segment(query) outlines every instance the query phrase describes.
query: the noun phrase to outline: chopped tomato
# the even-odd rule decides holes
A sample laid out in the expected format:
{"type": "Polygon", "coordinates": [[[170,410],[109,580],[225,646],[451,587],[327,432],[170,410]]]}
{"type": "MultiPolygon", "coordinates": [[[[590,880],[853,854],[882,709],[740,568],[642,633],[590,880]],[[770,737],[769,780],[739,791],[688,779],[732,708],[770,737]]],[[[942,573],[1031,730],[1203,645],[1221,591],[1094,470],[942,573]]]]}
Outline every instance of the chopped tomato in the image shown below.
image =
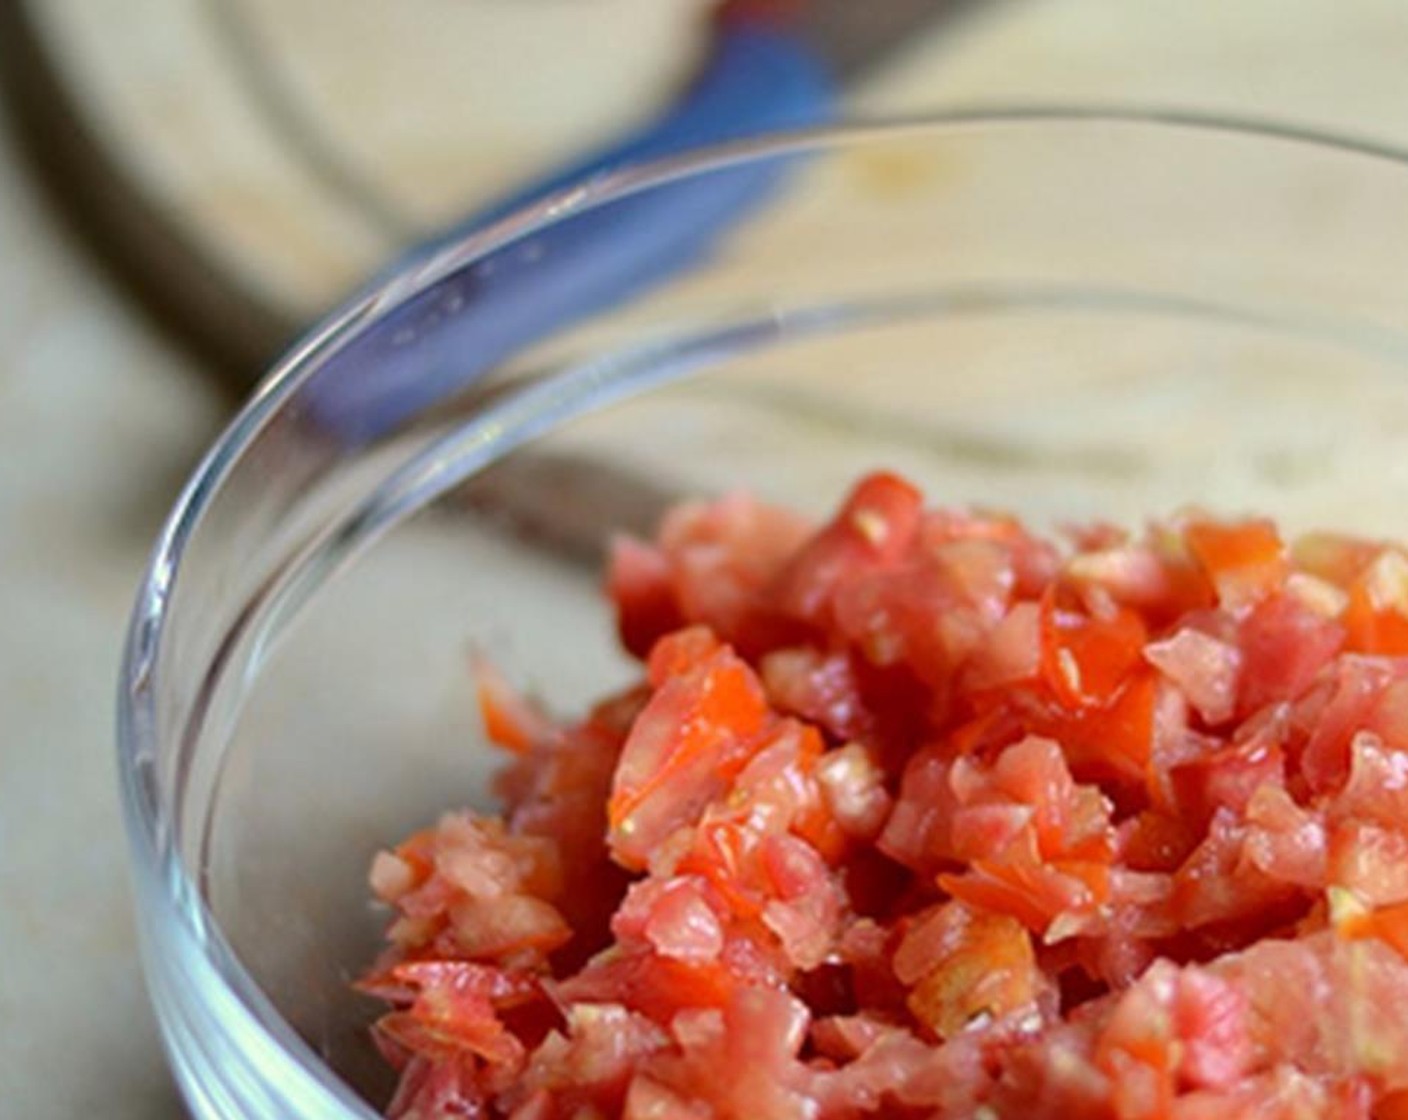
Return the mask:
{"type": "Polygon", "coordinates": [[[633,654],[643,658],[660,638],[683,625],[684,616],[678,602],[668,559],[660,550],[630,537],[614,538],[611,545],[606,589],[617,608],[618,631],[622,644],[633,654]]]}
{"type": "Polygon", "coordinates": [[[624,744],[607,807],[612,851],[620,864],[632,869],[644,868],[651,854],[673,830],[691,822],[711,799],[726,789],[727,777],[747,760],[765,726],[769,710],[759,681],[744,662],[725,647],[704,650],[704,631],[686,630],[659,643],[651,657],[652,672],[660,682],[652,699],[641,712],[624,744]]]}
{"type": "Polygon", "coordinates": [[[1318,792],[1330,792],[1345,782],[1351,767],[1354,740],[1377,723],[1375,716],[1377,706],[1387,687],[1403,671],[1379,659],[1346,656],[1339,659],[1327,676],[1333,686],[1322,706],[1316,708],[1300,761],[1301,770],[1309,785],[1318,792]]]}
{"type": "Polygon", "coordinates": [[[1408,901],[1408,835],[1395,829],[1360,821],[1342,821],[1330,835],[1328,848],[1329,882],[1349,890],[1372,905],[1381,906],[1408,901]]]}
{"type": "Polygon", "coordinates": [[[644,948],[632,951],[612,952],[591,962],[582,971],[557,986],[556,997],[571,1004],[619,1004],[664,1026],[682,1009],[721,1007],[727,1003],[738,983],[723,961],[689,962],[665,956],[644,948]]]}
{"type": "Polygon", "coordinates": [[[1104,864],[1087,861],[1064,860],[1041,864],[1026,859],[1008,862],[975,861],[965,875],[939,875],[938,884],[951,895],[972,905],[1015,918],[1034,933],[1050,937],[1059,922],[1070,928],[1081,929],[1109,897],[1109,868],[1104,864]]]}
{"type": "Polygon", "coordinates": [[[1104,705],[1114,698],[1142,658],[1147,635],[1143,619],[1129,608],[1116,608],[1111,618],[1100,618],[1077,611],[1057,609],[1054,587],[1048,590],[1043,603],[1041,630],[1041,667],[1044,678],[1062,704],[1073,709],[1104,705]]]}
{"type": "Polygon", "coordinates": [[[1263,934],[1301,900],[1302,896],[1296,885],[1274,877],[1244,856],[1249,829],[1231,810],[1221,809],[1213,814],[1206,837],[1175,874],[1174,911],[1181,925],[1191,930],[1223,923],[1240,923],[1263,934]]]}
{"type": "Polygon", "coordinates": [[[1241,663],[1241,654],[1236,646],[1191,627],[1184,627],[1165,639],[1147,644],[1143,650],[1144,656],[1184,693],[1188,701],[1208,725],[1215,726],[1225,722],[1234,714],[1241,663]]]}
{"type": "Polygon", "coordinates": [[[1278,744],[1265,738],[1255,737],[1245,742],[1222,746],[1211,746],[1188,761],[1170,767],[1170,777],[1180,815],[1197,826],[1204,827],[1218,808],[1226,808],[1240,814],[1245,812],[1254,794],[1265,785],[1280,787],[1284,784],[1285,760],[1278,744]]]}
{"type": "Polygon", "coordinates": [[[893,475],[878,474],[863,480],[852,492],[833,521],[800,550],[784,572],[776,590],[777,600],[786,612],[814,625],[827,626],[833,617],[835,597],[840,588],[860,573],[891,563],[904,554],[919,526],[923,498],[913,486],[893,475]]]}
{"type": "Polygon", "coordinates": [[[554,731],[551,721],[530,699],[513,689],[502,672],[481,656],[476,656],[473,665],[481,716],[486,736],[494,743],[518,754],[526,754],[536,744],[551,736],[554,731]]]}
{"type": "Polygon", "coordinates": [[[1357,913],[1354,918],[1344,924],[1344,935],[1352,939],[1375,937],[1386,943],[1406,959],[1408,959],[1408,901],[1370,911],[1361,903],[1357,903],[1357,913]]]}
{"type": "Polygon", "coordinates": [[[1083,775],[1142,783],[1148,778],[1155,737],[1158,696],[1158,679],[1151,670],[1137,669],[1108,704],[1070,714],[1063,712],[1040,712],[1027,720],[1031,730],[1056,740],[1062,744],[1073,771],[1083,775]]]}
{"type": "Polygon", "coordinates": [[[538,989],[531,979],[521,978],[465,962],[430,962],[400,966],[392,971],[391,979],[412,992],[409,1008],[385,1015],[376,1025],[380,1037],[407,1054],[433,1059],[458,1059],[469,1054],[493,1064],[518,1067],[526,1055],[523,1045],[498,1017],[501,1007],[532,998],[538,989]]]}
{"type": "Polygon", "coordinates": [[[457,812],[372,859],[370,890],[390,914],[386,948],[359,987],[389,1005],[372,1038],[400,1077],[389,1114],[404,1120],[579,1120],[622,1116],[630,1120],[1067,1120],[1408,1120],[1408,565],[1402,547],[1320,534],[1287,547],[1270,521],[1186,517],[1132,534],[1099,522],[1048,540],[1006,513],[924,508],[918,488],[891,473],[864,477],[822,527],[739,494],[676,508],[653,539],[615,542],[606,579],[624,645],[642,661],[636,681],[576,722],[558,721],[485,663],[475,673],[486,737],[508,748],[496,787],[503,814],[457,812]]]}
{"type": "Polygon", "coordinates": [[[772,704],[779,710],[813,723],[840,740],[874,736],[877,722],[865,703],[851,655],[845,651],[822,652],[808,645],[775,650],[761,659],[760,673],[772,704]]]}
{"type": "Polygon", "coordinates": [[[1285,547],[1273,524],[1262,519],[1236,524],[1224,524],[1208,521],[1195,522],[1187,527],[1186,536],[1189,548],[1216,589],[1220,605],[1235,611],[1268,597],[1280,590],[1290,570],[1285,547]]]}
{"type": "Polygon", "coordinates": [[[1408,654],[1408,557],[1398,550],[1385,548],[1364,567],[1349,586],[1347,602],[1341,619],[1346,631],[1347,648],[1366,653],[1392,656],[1408,654]]]}
{"type": "Polygon", "coordinates": [[[1343,643],[1343,630],[1338,624],[1325,620],[1292,596],[1274,595],[1259,602],[1241,623],[1238,637],[1242,658],[1242,669],[1237,710],[1241,716],[1250,716],[1268,704],[1292,700],[1308,688],[1316,676],[1327,667],[1343,643]]]}
{"type": "Polygon", "coordinates": [[[942,1038],[953,1038],[979,1017],[996,1018],[1035,1010],[1042,984],[1029,934],[1012,918],[972,909],[960,903],[948,903],[926,913],[908,932],[896,952],[893,964],[899,981],[912,987],[906,1004],[920,1025],[942,1038]]]}

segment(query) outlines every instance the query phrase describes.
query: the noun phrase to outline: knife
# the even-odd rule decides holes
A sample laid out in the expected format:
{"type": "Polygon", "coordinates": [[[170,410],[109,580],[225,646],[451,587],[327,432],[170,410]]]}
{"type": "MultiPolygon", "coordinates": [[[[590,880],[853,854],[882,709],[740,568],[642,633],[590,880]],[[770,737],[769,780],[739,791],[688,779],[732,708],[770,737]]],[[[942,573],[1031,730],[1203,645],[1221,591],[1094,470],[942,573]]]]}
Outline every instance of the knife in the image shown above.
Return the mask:
{"type": "MultiPolygon", "coordinates": [[[[530,345],[648,290],[702,261],[728,231],[767,201],[798,161],[774,157],[694,176],[577,215],[502,247],[398,307],[318,372],[309,386],[312,420],[339,440],[353,445],[375,439],[412,416],[473,386],[482,376],[530,345]]],[[[414,268],[464,237],[574,185],[589,184],[622,168],[765,132],[821,125],[837,119],[841,93],[937,19],[966,6],[963,0],[729,0],[714,11],[707,62],[679,100],[645,127],[508,195],[405,254],[364,289],[373,292],[392,275],[414,268]]]]}

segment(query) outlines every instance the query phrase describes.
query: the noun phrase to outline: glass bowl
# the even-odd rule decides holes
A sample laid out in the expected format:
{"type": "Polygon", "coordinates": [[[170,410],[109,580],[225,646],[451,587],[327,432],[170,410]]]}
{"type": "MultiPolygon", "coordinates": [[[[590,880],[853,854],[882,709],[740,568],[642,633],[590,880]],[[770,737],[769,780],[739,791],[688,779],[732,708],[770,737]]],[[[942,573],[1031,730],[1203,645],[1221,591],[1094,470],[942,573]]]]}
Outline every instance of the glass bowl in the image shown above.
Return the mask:
{"type": "Polygon", "coordinates": [[[377,1008],[347,986],[373,956],[385,916],[369,905],[365,873],[372,853],[451,807],[483,803],[493,761],[477,727],[465,655],[483,647],[511,677],[571,712],[629,674],[599,592],[599,547],[613,528],[643,529],[671,497],[740,487],[820,513],[863,469],[887,465],[919,480],[933,501],[1004,507],[1044,525],[1092,517],[1131,524],[1188,503],[1386,535],[1408,533],[1408,240],[1408,170],[1398,153],[1285,128],[1165,114],[993,111],[763,139],[621,173],[573,188],[414,262],[342,308],[286,357],[205,458],[166,524],[138,597],[120,680],[119,754],[146,971],[172,1065],[193,1113],[202,1120],[373,1117],[388,1085],[364,1030],[377,1008]],[[711,205],[733,192],[768,197],[686,269],[621,299],[621,278],[587,294],[541,338],[523,325],[560,294],[581,237],[627,237],[646,219],[706,229],[711,205]]]}

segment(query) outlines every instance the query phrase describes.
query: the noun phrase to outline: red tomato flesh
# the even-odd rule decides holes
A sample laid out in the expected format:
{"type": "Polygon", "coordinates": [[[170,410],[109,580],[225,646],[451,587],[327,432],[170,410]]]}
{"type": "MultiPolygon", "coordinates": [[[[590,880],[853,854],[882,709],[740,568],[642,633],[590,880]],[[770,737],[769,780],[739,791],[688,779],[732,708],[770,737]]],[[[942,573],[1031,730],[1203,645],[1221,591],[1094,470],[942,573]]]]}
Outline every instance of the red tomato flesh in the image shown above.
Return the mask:
{"type": "Polygon", "coordinates": [[[1392,545],[1321,534],[1288,543],[1270,521],[1182,517],[1135,536],[1100,523],[1048,540],[1005,515],[926,507],[915,485],[884,472],[863,478],[822,526],[738,494],[675,509],[652,541],[617,541],[606,580],[624,646],[643,662],[638,684],[575,721],[558,720],[482,660],[475,665],[486,736],[507,750],[499,815],[456,812],[374,859],[370,886],[391,913],[386,949],[358,986],[389,1005],[373,1037],[401,1078],[387,1115],[406,1120],[965,1120],[1077,1116],[1113,1120],[1309,1117],[1408,1120],[1408,555],[1392,545]]]}

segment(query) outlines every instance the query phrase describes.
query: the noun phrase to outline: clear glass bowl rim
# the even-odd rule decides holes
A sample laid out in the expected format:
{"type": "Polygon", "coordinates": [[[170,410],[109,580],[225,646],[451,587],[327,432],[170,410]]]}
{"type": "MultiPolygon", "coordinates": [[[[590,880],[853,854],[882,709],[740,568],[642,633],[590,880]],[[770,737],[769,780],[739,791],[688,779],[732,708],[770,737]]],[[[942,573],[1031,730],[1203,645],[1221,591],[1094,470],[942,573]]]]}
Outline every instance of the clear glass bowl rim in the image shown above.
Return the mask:
{"type": "Polygon", "coordinates": [[[203,971],[201,992],[238,1013],[244,1044],[277,1049],[293,1058],[312,1095],[346,1115],[374,1120],[376,1113],[349,1089],[280,1016],[224,946],[218,928],[179,857],[165,799],[142,772],[141,759],[156,749],[155,706],[159,692],[164,621],[186,549],[227,475],[267,424],[328,358],[355,342],[396,308],[491,253],[568,218],[675,181],[770,157],[977,128],[1090,124],[1165,129],[1283,143],[1408,166],[1408,150],[1380,141],[1271,118],[1230,115],[1171,107],[1068,104],[1010,105],[960,107],[947,111],[761,134],[605,173],[556,192],[477,231],[455,239],[360,291],[310,329],[274,366],[196,466],[160,530],[140,582],[125,638],[118,683],[117,722],[118,775],[133,871],[161,885],[154,899],[139,892],[137,906],[158,905],[162,912],[139,917],[176,926],[176,937],[196,948],[203,971]]]}

